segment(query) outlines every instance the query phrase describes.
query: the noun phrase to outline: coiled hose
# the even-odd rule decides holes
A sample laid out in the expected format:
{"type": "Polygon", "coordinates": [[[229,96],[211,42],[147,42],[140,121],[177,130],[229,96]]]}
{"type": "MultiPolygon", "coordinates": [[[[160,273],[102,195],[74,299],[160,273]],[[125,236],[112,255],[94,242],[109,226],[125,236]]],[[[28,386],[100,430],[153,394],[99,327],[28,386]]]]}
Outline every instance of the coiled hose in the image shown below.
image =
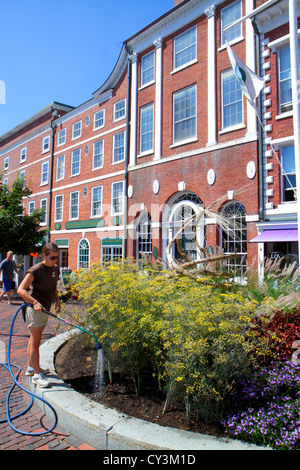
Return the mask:
{"type": "Polygon", "coordinates": [[[6,400],[6,415],[7,419],[1,420],[0,419],[0,423],[8,422],[11,428],[16,432],[24,435],[31,436],[38,436],[43,435],[49,433],[56,427],[58,418],[55,410],[51,404],[39,396],[28,390],[24,387],[18,382],[18,378],[21,370],[19,366],[15,364],[11,363],[10,359],[12,338],[13,329],[16,318],[21,309],[28,304],[23,304],[17,311],[13,318],[10,330],[8,346],[7,363],[0,362],[0,365],[4,367],[9,371],[13,381],[12,385],[7,395],[6,400]],[[44,431],[35,433],[23,431],[17,428],[12,424],[12,420],[13,420],[23,415],[28,412],[31,407],[33,403],[33,398],[35,398],[41,401],[52,410],[54,417],[54,422],[53,426],[49,429],[44,431]],[[10,417],[9,406],[9,402],[11,394],[16,385],[31,397],[31,401],[28,407],[18,414],[14,416],[10,417]],[[17,368],[17,373],[15,376],[12,370],[12,366],[13,367],[17,368]]]}

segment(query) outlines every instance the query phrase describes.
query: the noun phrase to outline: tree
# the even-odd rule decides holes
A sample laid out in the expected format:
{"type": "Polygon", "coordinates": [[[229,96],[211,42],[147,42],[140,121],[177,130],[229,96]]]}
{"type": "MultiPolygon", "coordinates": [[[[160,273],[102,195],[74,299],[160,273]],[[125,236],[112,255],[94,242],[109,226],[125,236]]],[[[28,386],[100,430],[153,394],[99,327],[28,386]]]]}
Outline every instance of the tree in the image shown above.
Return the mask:
{"type": "Polygon", "coordinates": [[[35,209],[32,214],[25,214],[22,204],[22,199],[31,195],[32,191],[26,186],[24,178],[18,177],[9,188],[3,181],[3,174],[0,174],[0,252],[5,253],[10,250],[17,254],[27,255],[38,250],[38,246],[48,232],[48,229],[40,230],[40,224],[44,216],[44,210],[40,209],[35,209]]]}

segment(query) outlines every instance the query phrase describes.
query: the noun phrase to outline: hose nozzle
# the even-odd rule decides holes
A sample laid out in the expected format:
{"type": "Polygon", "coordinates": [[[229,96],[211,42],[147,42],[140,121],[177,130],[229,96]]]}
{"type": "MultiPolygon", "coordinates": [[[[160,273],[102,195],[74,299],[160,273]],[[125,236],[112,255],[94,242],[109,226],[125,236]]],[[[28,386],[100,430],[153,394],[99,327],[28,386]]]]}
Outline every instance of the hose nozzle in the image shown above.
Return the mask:
{"type": "Polygon", "coordinates": [[[97,351],[98,350],[101,350],[102,348],[102,346],[99,342],[96,346],[97,351]]]}

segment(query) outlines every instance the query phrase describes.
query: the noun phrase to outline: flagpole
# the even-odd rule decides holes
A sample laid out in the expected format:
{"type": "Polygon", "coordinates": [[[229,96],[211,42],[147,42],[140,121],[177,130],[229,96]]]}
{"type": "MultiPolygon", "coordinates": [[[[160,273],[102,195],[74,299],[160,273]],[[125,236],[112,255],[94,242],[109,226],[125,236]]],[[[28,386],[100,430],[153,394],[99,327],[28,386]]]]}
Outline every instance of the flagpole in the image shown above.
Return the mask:
{"type": "MultiPolygon", "coordinates": [[[[300,260],[300,232],[299,228],[300,212],[300,100],[298,95],[299,73],[299,48],[298,43],[297,20],[297,0],[289,0],[289,12],[290,46],[291,77],[292,87],[293,116],[294,138],[295,169],[296,173],[297,203],[298,238],[298,263],[300,260]]],[[[299,274],[300,272],[300,262],[299,264],[299,274]]]]}

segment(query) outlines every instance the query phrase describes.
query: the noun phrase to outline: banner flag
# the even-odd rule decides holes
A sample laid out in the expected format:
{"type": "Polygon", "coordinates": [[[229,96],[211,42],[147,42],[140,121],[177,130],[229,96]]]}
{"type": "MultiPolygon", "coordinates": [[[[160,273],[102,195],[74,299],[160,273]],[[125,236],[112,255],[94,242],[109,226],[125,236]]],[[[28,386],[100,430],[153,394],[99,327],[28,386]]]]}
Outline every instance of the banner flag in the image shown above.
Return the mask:
{"type": "Polygon", "coordinates": [[[255,73],[240,60],[232,50],[226,39],[226,45],[228,54],[233,70],[245,96],[252,106],[256,109],[255,99],[260,93],[264,86],[264,79],[255,74],[255,73]]]}

